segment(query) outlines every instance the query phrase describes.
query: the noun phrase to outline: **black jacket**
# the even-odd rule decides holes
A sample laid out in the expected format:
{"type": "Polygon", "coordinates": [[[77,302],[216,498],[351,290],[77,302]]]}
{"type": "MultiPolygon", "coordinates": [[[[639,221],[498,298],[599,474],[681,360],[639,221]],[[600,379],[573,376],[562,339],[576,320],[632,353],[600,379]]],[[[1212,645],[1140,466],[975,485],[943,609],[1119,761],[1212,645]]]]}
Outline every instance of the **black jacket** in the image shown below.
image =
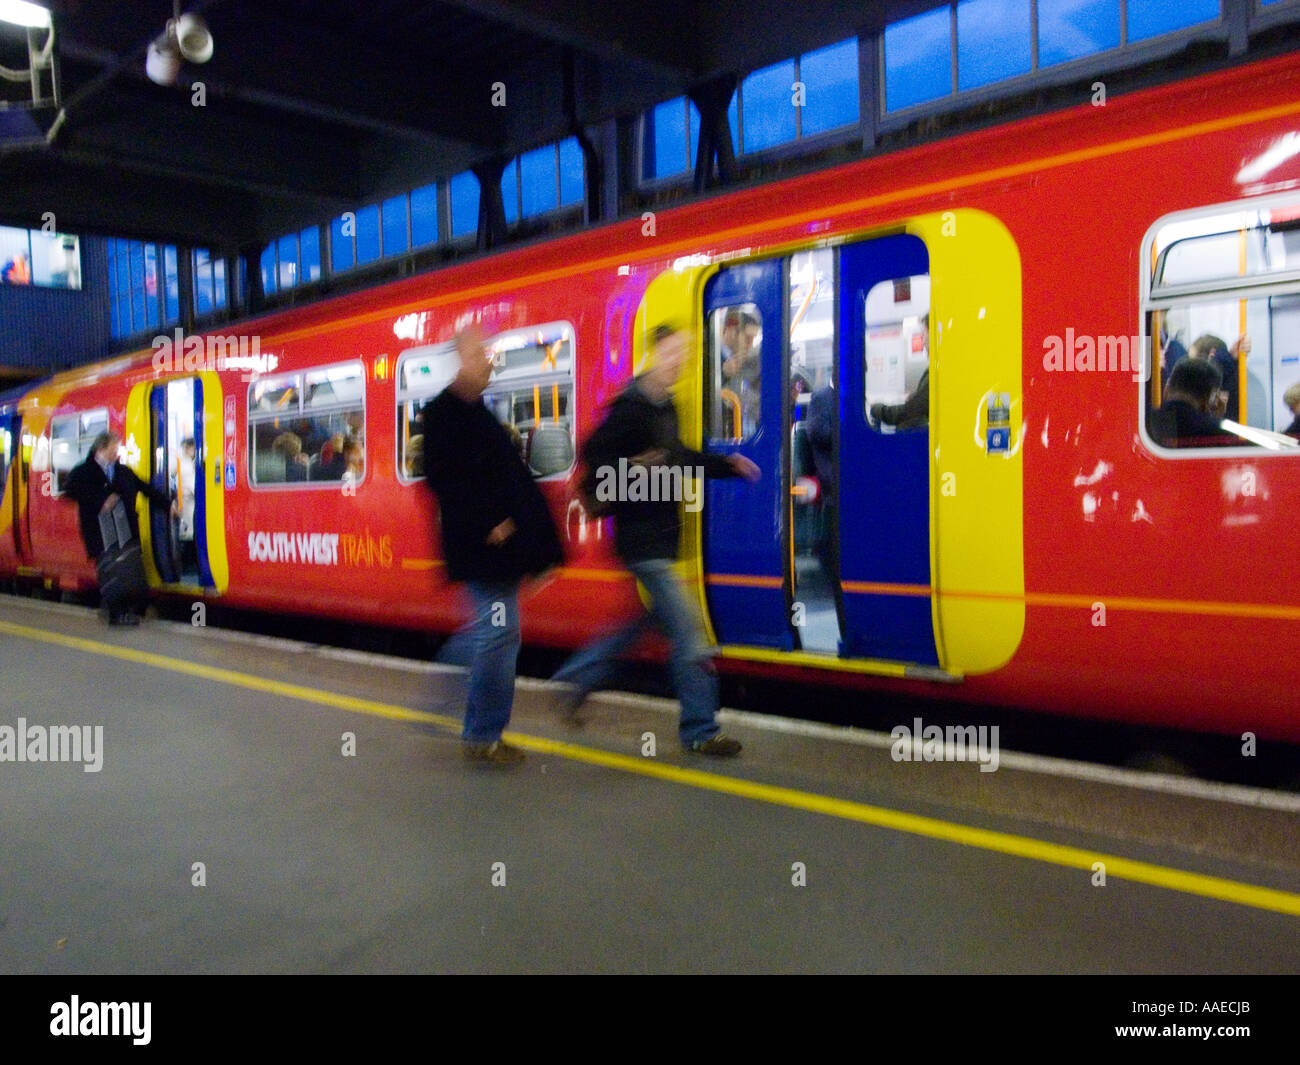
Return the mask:
{"type": "MultiPolygon", "coordinates": [[[[598,491],[603,476],[607,485],[619,484],[619,459],[629,460],[648,451],[662,449],[668,453],[663,465],[648,467],[651,479],[661,484],[668,480],[661,475],[675,468],[684,470],[700,466],[707,477],[738,477],[727,457],[691,450],[679,439],[677,412],[671,398],[658,405],[650,400],[635,381],[612,402],[605,419],[583,446],[586,494],[600,500],[602,493],[598,491]]],[[[625,562],[677,558],[681,529],[680,500],[668,499],[631,501],[620,494],[609,503],[616,522],[616,551],[625,562]]]]}
{"type": "Polygon", "coordinates": [[[928,426],[929,403],[928,396],[928,368],[922,375],[913,394],[902,403],[894,405],[874,404],[871,409],[872,416],[885,424],[891,425],[901,430],[914,429],[928,426]]]}
{"type": "Polygon", "coordinates": [[[423,453],[426,482],[438,498],[441,516],[442,547],[449,578],[458,581],[513,581],[563,562],[563,548],[545,500],[504,428],[481,402],[465,403],[448,388],[424,407],[423,453]],[[489,533],[509,517],[517,529],[501,546],[487,544],[489,533]]]}
{"type": "Polygon", "coordinates": [[[89,558],[97,561],[104,548],[99,522],[100,509],[113,492],[121,497],[135,538],[139,539],[138,521],[136,511],[136,495],[141,492],[163,507],[171,505],[169,496],[141,479],[119,459],[115,466],[114,476],[111,482],[91,452],[84,461],[69,472],[64,488],[65,494],[78,503],[81,534],[89,558]]]}
{"type": "Polygon", "coordinates": [[[1211,414],[1200,411],[1189,402],[1179,399],[1167,400],[1150,418],[1149,425],[1152,435],[1158,443],[1170,448],[1209,446],[1223,446],[1244,442],[1235,435],[1221,428],[1219,419],[1211,414]]]}

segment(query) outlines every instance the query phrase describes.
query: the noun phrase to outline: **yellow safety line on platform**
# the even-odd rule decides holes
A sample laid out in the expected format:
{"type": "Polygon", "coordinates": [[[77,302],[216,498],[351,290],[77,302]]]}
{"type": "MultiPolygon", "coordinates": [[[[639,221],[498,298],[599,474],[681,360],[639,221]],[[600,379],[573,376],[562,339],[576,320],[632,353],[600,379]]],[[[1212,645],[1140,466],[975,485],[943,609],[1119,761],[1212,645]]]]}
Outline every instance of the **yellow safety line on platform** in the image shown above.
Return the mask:
{"type": "MultiPolygon", "coordinates": [[[[992,830],[987,830],[856,802],[671,765],[554,740],[511,732],[504,736],[523,749],[742,798],[746,798],[920,836],[1067,867],[1091,873],[1095,862],[1104,862],[1107,876],[1293,916],[1300,916],[1300,894],[1263,887],[992,830]]],[[[264,678],[151,653],[1,621],[0,631],[14,636],[137,663],[218,682],[394,720],[419,721],[459,729],[459,719],[264,678]]]]}

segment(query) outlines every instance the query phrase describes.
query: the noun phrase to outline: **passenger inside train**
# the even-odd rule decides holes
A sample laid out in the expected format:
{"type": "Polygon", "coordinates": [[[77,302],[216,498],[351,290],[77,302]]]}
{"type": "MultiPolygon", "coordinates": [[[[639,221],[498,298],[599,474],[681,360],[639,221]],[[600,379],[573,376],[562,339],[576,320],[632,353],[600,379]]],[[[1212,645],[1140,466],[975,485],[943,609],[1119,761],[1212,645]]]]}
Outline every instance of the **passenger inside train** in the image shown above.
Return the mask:
{"type": "Polygon", "coordinates": [[[1152,434],[1159,444],[1169,447],[1223,446],[1238,443],[1238,437],[1221,426],[1221,412],[1227,404],[1222,387],[1223,376],[1217,362],[1190,356],[1181,359],[1171,373],[1164,403],[1151,419],[1152,434]]]}

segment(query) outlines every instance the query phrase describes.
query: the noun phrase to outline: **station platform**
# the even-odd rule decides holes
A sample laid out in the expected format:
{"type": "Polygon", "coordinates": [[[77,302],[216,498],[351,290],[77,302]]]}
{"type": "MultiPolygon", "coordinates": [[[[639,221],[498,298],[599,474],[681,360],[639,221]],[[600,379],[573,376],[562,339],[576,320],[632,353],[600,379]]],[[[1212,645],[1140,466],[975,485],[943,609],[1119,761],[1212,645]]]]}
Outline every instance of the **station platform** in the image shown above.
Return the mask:
{"type": "Polygon", "coordinates": [[[746,744],[740,757],[724,761],[683,753],[676,739],[676,704],[616,693],[591,699],[582,731],[567,728],[552,711],[553,688],[521,680],[509,739],[529,752],[525,764],[507,768],[465,762],[458,735],[460,672],[446,667],[149,619],[139,629],[108,628],[88,609],[0,596],[0,803],[5,811],[0,881],[0,970],[12,974],[335,973],[1276,973],[1300,971],[1300,796],[1074,767],[1002,751],[995,773],[968,762],[894,761],[889,736],[725,712],[724,728],[746,744]],[[77,726],[90,742],[77,752],[66,732],[55,750],[53,726],[77,726]]]}

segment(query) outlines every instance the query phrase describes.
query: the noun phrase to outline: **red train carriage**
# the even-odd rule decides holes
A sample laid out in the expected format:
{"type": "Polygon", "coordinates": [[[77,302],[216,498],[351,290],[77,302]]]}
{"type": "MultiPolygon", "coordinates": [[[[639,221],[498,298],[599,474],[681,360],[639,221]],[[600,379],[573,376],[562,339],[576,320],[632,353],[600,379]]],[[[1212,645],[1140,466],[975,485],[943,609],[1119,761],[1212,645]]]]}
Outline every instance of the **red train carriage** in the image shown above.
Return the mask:
{"type": "Polygon", "coordinates": [[[761,483],[686,488],[688,568],[728,669],[796,674],[821,684],[867,685],[1172,726],[1300,739],[1293,646],[1300,634],[1300,571],[1292,539],[1300,501],[1300,460],[1283,397],[1300,376],[1300,66],[1284,58],[894,154],[490,257],[341,299],[245,322],[225,336],[160,338],[154,349],[55,377],[0,408],[6,491],[0,509],[0,572],[75,590],[94,583],[61,481],[104,425],[121,432],[130,464],[188,499],[180,522],[161,512],[142,515],[151,578],[162,592],[252,607],[449,631],[463,616],[458,596],[443,587],[430,499],[419,480],[420,408],[446,378],[445,342],[469,319],[484,324],[499,362],[486,402],[518,435],[568,541],[568,565],[524,597],[525,639],[570,647],[635,606],[635,590],[612,557],[608,530],[575,500],[575,447],[643,356],[647,328],[669,318],[691,328],[696,361],[678,396],[685,429],[705,448],[746,453],[764,469],[761,483]],[[1212,355],[1232,410],[1212,441],[1169,436],[1170,365],[1205,335],[1223,339],[1212,355]]]}

